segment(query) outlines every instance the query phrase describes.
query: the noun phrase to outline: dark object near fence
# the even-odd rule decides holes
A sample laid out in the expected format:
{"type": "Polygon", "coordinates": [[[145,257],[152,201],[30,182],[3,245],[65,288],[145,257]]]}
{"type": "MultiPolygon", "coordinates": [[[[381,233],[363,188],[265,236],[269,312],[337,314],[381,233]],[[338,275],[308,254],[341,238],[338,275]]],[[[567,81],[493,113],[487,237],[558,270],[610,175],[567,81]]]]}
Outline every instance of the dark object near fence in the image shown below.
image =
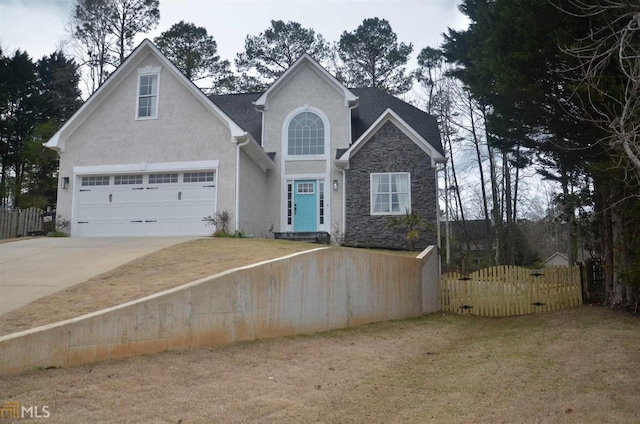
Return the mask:
{"type": "Polygon", "coordinates": [[[42,227],[42,233],[44,233],[40,235],[45,235],[56,230],[56,212],[54,211],[52,212],[47,212],[40,214],[40,218],[42,227]]]}

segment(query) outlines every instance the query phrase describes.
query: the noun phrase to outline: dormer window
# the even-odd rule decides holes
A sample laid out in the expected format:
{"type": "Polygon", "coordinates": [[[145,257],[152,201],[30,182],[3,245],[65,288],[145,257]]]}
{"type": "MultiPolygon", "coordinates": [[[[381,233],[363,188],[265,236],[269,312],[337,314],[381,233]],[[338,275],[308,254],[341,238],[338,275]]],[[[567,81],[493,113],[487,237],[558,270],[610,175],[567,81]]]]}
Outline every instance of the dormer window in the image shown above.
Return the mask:
{"type": "Polygon", "coordinates": [[[156,119],[158,115],[158,100],[160,67],[145,67],[147,68],[138,69],[138,83],[136,115],[136,119],[156,119]]]}

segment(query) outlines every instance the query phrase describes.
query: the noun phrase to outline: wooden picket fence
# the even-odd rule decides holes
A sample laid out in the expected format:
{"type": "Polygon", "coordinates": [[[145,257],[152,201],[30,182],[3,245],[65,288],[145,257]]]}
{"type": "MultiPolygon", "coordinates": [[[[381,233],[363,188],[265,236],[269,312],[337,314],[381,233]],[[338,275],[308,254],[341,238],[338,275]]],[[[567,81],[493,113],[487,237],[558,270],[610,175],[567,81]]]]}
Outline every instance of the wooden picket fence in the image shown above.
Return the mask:
{"type": "Polygon", "coordinates": [[[4,210],[0,210],[0,239],[3,239],[27,236],[30,232],[38,231],[42,231],[42,225],[40,216],[44,211],[37,208],[30,208],[28,209],[4,210]]]}
{"type": "Polygon", "coordinates": [[[567,267],[546,267],[536,271],[514,266],[498,266],[479,270],[465,277],[455,272],[440,275],[440,309],[445,311],[493,317],[502,317],[538,313],[552,311],[582,304],[582,293],[579,266],[567,267]]]}

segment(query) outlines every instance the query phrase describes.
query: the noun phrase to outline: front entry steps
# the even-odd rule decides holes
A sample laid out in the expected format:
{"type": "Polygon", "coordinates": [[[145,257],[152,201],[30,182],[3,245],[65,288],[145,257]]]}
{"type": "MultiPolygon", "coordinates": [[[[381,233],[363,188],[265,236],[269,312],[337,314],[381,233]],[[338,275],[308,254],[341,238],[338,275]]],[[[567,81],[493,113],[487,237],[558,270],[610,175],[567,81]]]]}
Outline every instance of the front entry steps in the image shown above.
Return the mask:
{"type": "Polygon", "coordinates": [[[330,245],[330,234],[326,232],[320,232],[278,232],[274,233],[274,238],[277,239],[295,241],[300,241],[330,245]]]}

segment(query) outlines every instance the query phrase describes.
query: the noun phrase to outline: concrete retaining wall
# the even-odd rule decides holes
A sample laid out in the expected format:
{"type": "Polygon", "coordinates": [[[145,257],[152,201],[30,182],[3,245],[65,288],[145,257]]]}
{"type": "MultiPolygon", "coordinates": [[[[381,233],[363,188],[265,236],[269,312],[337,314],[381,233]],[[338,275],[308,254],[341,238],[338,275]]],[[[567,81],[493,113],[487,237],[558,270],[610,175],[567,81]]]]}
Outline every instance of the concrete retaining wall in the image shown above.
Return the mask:
{"type": "Polygon", "coordinates": [[[438,310],[438,256],[431,246],[415,258],[342,248],[321,248],[225,272],[147,297],[73,319],[5,336],[0,337],[0,376],[15,374],[37,367],[69,366],[166,350],[226,344],[237,341],[313,332],[354,326],[372,322],[413,317],[438,310]]]}

